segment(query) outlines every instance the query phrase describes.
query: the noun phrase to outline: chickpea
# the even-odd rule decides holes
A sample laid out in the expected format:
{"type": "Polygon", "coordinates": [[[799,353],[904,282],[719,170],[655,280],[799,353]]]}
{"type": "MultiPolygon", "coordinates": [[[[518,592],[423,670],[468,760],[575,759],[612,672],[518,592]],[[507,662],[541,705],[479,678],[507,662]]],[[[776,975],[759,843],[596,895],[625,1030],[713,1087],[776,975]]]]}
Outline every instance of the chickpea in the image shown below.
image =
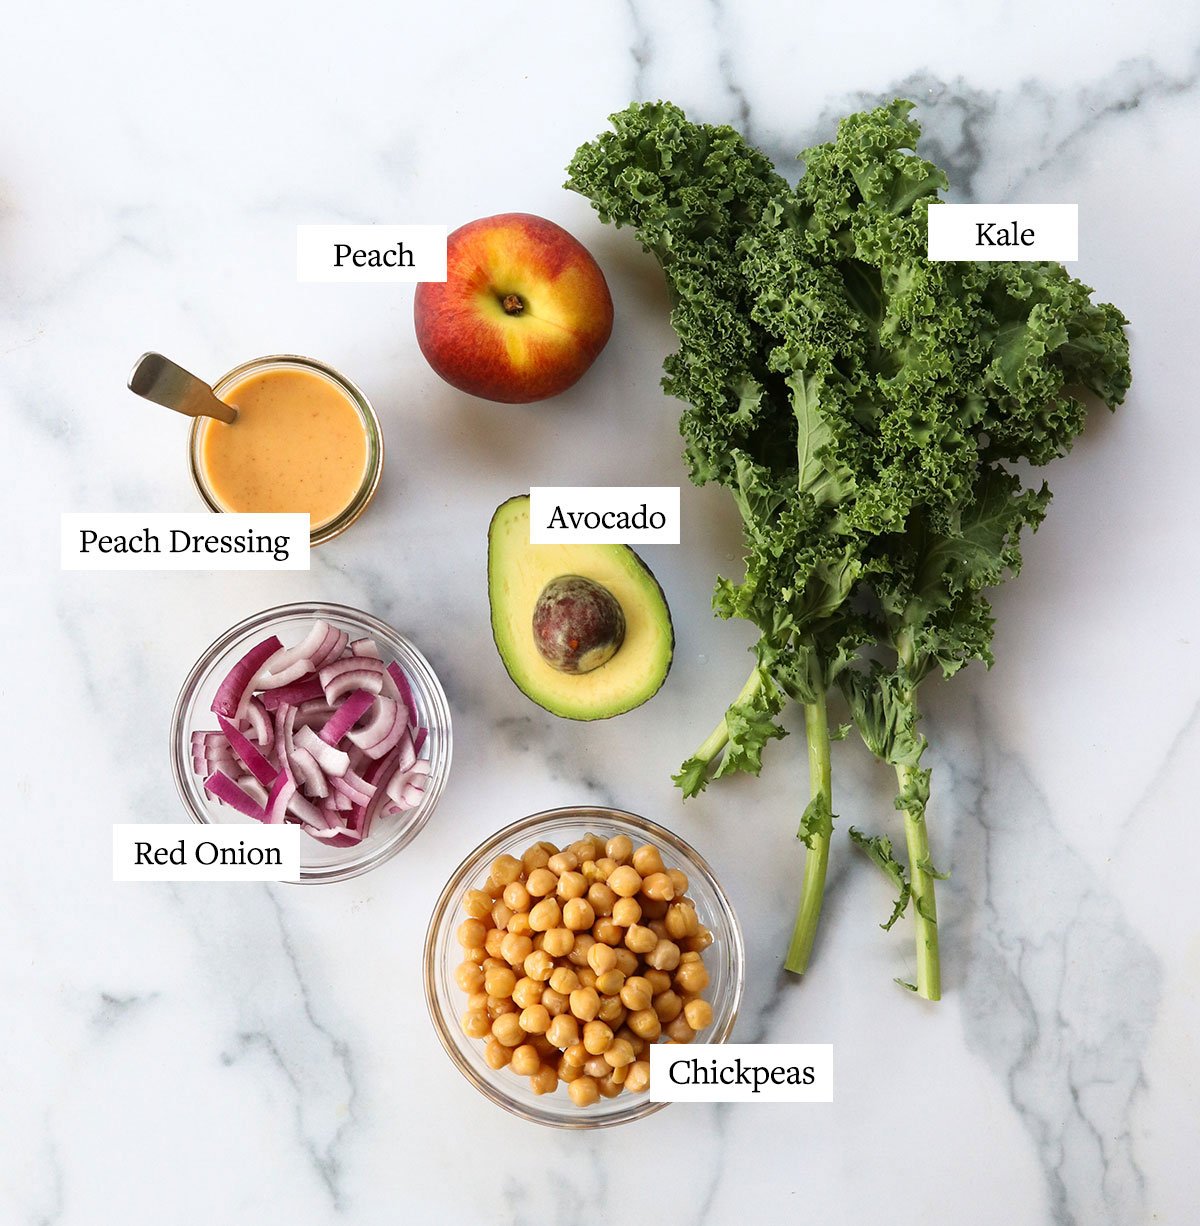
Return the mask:
{"type": "Polygon", "coordinates": [[[563,907],[562,914],[562,922],[567,929],[576,932],[587,930],[591,927],[595,919],[594,909],[586,899],[577,897],[568,900],[563,907]]]}
{"type": "Polygon", "coordinates": [[[493,905],[493,901],[490,895],[485,891],[477,889],[471,889],[466,892],[463,902],[464,910],[470,918],[485,919],[489,914],[493,905]]]}
{"type": "Polygon", "coordinates": [[[489,1038],[484,1050],[484,1058],[489,1067],[495,1070],[505,1067],[511,1060],[512,1050],[500,1043],[494,1038],[489,1038]]]}
{"type": "Polygon", "coordinates": [[[658,1039],[662,1029],[662,1023],[654,1009],[649,1007],[630,1013],[626,1023],[632,1032],[639,1037],[649,1042],[653,1042],[658,1039]]]}
{"type": "Polygon", "coordinates": [[[522,1010],[540,1002],[543,994],[543,987],[541,983],[528,977],[523,977],[517,982],[512,994],[512,1000],[522,1010]]]}
{"type": "Polygon", "coordinates": [[[560,907],[555,898],[544,898],[541,902],[537,903],[529,913],[529,920],[531,928],[538,932],[545,932],[561,925],[562,915],[560,907]]]}
{"type": "Polygon", "coordinates": [[[558,1076],[560,1082],[568,1084],[583,1076],[583,1069],[566,1062],[565,1058],[560,1058],[554,1066],[557,1072],[558,1076]]]}
{"type": "Polygon", "coordinates": [[[638,848],[633,852],[632,859],[633,867],[644,877],[652,874],[664,872],[665,868],[659,851],[651,845],[647,844],[638,848]]]}
{"type": "Polygon", "coordinates": [[[520,966],[533,951],[533,944],[528,936],[510,933],[503,937],[500,947],[500,956],[513,967],[520,966]]]}
{"type": "Polygon", "coordinates": [[[484,982],[484,972],[478,964],[470,961],[463,961],[456,968],[454,975],[456,984],[463,992],[470,993],[480,990],[484,982]]]}
{"type": "Polygon", "coordinates": [[[649,1062],[639,1060],[630,1065],[624,1084],[625,1090],[635,1093],[641,1093],[648,1090],[650,1078],[650,1069],[649,1062]]]}
{"type": "Polygon", "coordinates": [[[621,1094],[623,1078],[617,1075],[624,1070],[612,1070],[609,1076],[598,1080],[597,1084],[600,1095],[606,1098],[615,1098],[621,1094]]]}
{"type": "Polygon", "coordinates": [[[485,1010],[470,1010],[463,1015],[461,1023],[463,1031],[469,1038],[482,1038],[488,1034],[490,1029],[490,1023],[485,1010]]]}
{"type": "Polygon", "coordinates": [[[488,998],[485,991],[480,991],[470,994],[467,999],[467,1009],[470,1011],[486,1011],[488,998]]]}
{"type": "Polygon", "coordinates": [[[646,925],[660,940],[669,938],[664,921],[660,919],[650,919],[646,925]]]}
{"type": "Polygon", "coordinates": [[[540,841],[525,852],[522,857],[522,865],[527,875],[539,868],[545,867],[552,855],[557,854],[558,849],[554,844],[544,841],[540,841]]]}
{"type": "Polygon", "coordinates": [[[624,1005],[631,1011],[643,1010],[649,1008],[653,994],[652,988],[649,980],[642,976],[633,976],[626,979],[620,991],[620,997],[624,1005]]]}
{"type": "Polygon", "coordinates": [[[614,968],[597,976],[595,988],[603,996],[613,996],[619,993],[624,983],[625,977],[623,973],[614,967],[614,968]]]}
{"type": "Polygon", "coordinates": [[[533,1035],[545,1034],[550,1024],[550,1014],[543,1004],[538,1003],[527,1008],[520,1013],[519,1018],[521,1028],[526,1034],[533,1035]]]}
{"type": "Polygon", "coordinates": [[[556,894],[562,903],[575,899],[581,898],[587,893],[588,883],[582,874],[576,871],[571,871],[561,875],[558,880],[556,894]]]}
{"type": "Polygon", "coordinates": [[[563,1059],[579,1068],[584,1068],[590,1057],[581,1041],[572,1045],[563,1051],[563,1059]]]}
{"type": "Polygon", "coordinates": [[[597,941],[613,946],[619,945],[624,937],[626,931],[619,927],[609,918],[597,920],[592,931],[593,935],[597,941]]]}
{"type": "Polygon", "coordinates": [[[601,1054],[589,1057],[583,1068],[585,1074],[598,1079],[609,1076],[612,1070],[601,1054]]]}
{"type": "Polygon", "coordinates": [[[601,879],[606,881],[611,875],[620,865],[613,859],[606,857],[602,857],[596,861],[597,870],[601,875],[601,879]]]}
{"type": "Polygon", "coordinates": [[[478,964],[483,962],[487,956],[487,948],[473,948],[475,949],[464,950],[464,959],[478,964]]]}
{"type": "Polygon", "coordinates": [[[507,854],[502,854],[493,861],[490,871],[490,878],[492,882],[503,887],[518,879],[522,870],[522,863],[512,856],[507,854]]]}
{"type": "Polygon", "coordinates": [[[534,950],[524,961],[522,965],[526,976],[540,983],[548,980],[554,968],[553,959],[543,950],[534,950]]]}
{"type": "Polygon", "coordinates": [[[651,899],[661,901],[672,901],[675,896],[674,884],[665,872],[660,871],[651,874],[643,879],[642,889],[645,895],[651,899]]]}
{"type": "Polygon", "coordinates": [[[624,1023],[627,1013],[618,996],[601,996],[597,1018],[615,1029],[624,1023]]]}
{"type": "Polygon", "coordinates": [[[678,989],[689,994],[698,994],[702,992],[708,987],[710,980],[708,972],[700,961],[697,953],[695,962],[681,960],[675,975],[675,984],[678,989]]]}
{"type": "Polygon", "coordinates": [[[595,938],[588,932],[581,932],[577,934],[574,946],[571,952],[568,956],[568,960],[576,967],[586,966],[586,957],[591,945],[595,943],[595,938]]]}
{"type": "Polygon", "coordinates": [[[653,950],[658,943],[658,937],[647,927],[635,924],[623,934],[626,946],[635,953],[646,954],[653,950]]]}
{"type": "Polygon", "coordinates": [[[672,941],[668,939],[659,939],[654,947],[647,956],[646,961],[654,969],[666,972],[673,970],[680,965],[681,952],[678,946],[672,941]]]}
{"type": "Polygon", "coordinates": [[[553,1018],[546,1032],[546,1037],[558,1048],[563,1051],[579,1042],[580,1033],[577,1019],[569,1014],[564,1013],[553,1018]]]}
{"type": "Polygon", "coordinates": [[[519,879],[508,884],[505,888],[502,895],[502,903],[514,912],[528,911],[531,904],[531,897],[526,887],[519,879]]]}
{"type": "Polygon", "coordinates": [[[599,1101],[599,1090],[596,1080],[589,1076],[580,1076],[569,1084],[568,1091],[573,1102],[579,1107],[588,1107],[599,1101]]]}
{"type": "Polygon", "coordinates": [[[597,917],[606,917],[612,915],[617,897],[611,888],[602,881],[597,881],[589,886],[587,893],[587,900],[597,917]]]}
{"type": "Polygon", "coordinates": [[[687,952],[701,953],[712,945],[714,939],[711,930],[702,925],[698,925],[697,932],[687,939],[687,952]]]}
{"type": "Polygon", "coordinates": [[[713,1011],[711,1005],[703,999],[695,998],[687,1002],[684,1007],[684,1015],[688,1025],[696,1032],[703,1030],[713,1022],[713,1011]]]}
{"type": "Polygon", "coordinates": [[[556,927],[547,930],[543,937],[542,948],[553,958],[565,957],[570,951],[574,944],[574,935],[568,927],[556,927]]]}
{"type": "Polygon", "coordinates": [[[569,998],[571,1014],[582,1021],[590,1023],[598,1014],[600,1002],[598,993],[592,987],[584,987],[571,992],[569,998]]]}
{"type": "Polygon", "coordinates": [[[683,1003],[680,997],[674,991],[670,990],[654,997],[652,1004],[653,1009],[663,1024],[668,1024],[677,1018],[682,1011],[683,1003]]]}
{"type": "Polygon", "coordinates": [[[599,975],[614,969],[617,962],[616,953],[609,945],[597,943],[588,950],[587,960],[590,967],[599,975]]]}
{"type": "Polygon", "coordinates": [[[462,922],[457,929],[457,938],[460,945],[465,948],[476,948],[485,946],[488,929],[481,919],[471,918],[462,922]]]}
{"type": "Polygon", "coordinates": [[[486,973],[484,982],[486,991],[489,996],[495,998],[503,998],[510,997],[517,981],[514,972],[507,966],[489,968],[486,973]]]}
{"type": "Polygon", "coordinates": [[[511,1066],[514,1072],[527,1076],[536,1073],[541,1066],[541,1061],[536,1049],[532,1045],[522,1044],[513,1050],[511,1056],[511,1066]]]}
{"type": "Polygon", "coordinates": [[[577,855],[581,862],[588,860],[595,860],[604,854],[605,843],[599,836],[589,832],[580,840],[572,844],[569,849],[577,855]]]}
{"type": "Polygon", "coordinates": [[[643,973],[646,980],[650,987],[652,995],[656,996],[669,990],[672,986],[672,979],[669,973],[652,969],[646,969],[643,973]]]}
{"type": "Polygon", "coordinates": [[[544,991],[541,1002],[552,1018],[564,1013],[569,1009],[569,994],[560,993],[551,989],[544,991]]]}
{"type": "Polygon", "coordinates": [[[540,1069],[530,1077],[530,1084],[534,1094],[541,1095],[553,1093],[558,1087],[558,1077],[554,1068],[548,1065],[542,1065],[540,1069]]]}
{"type": "Polygon", "coordinates": [[[493,905],[490,915],[490,919],[494,929],[502,929],[507,930],[507,926],[514,912],[508,905],[501,900],[493,905]]]}
{"type": "Polygon", "coordinates": [[[619,898],[612,909],[611,915],[613,922],[620,927],[627,928],[638,922],[642,915],[641,907],[635,898],[619,898]]]}
{"type": "Polygon", "coordinates": [[[617,968],[627,978],[636,974],[640,966],[639,959],[634,953],[623,946],[615,948],[617,959],[617,968]]]}
{"type": "Polygon", "coordinates": [[[668,909],[671,904],[667,901],[662,899],[654,899],[643,895],[640,899],[644,920],[648,924],[654,921],[664,919],[668,909]]]}
{"type": "Polygon", "coordinates": [[[683,1044],[690,1043],[695,1037],[696,1032],[688,1023],[685,1016],[681,1014],[666,1026],[665,1033],[671,1042],[683,1044]]]}
{"type": "Polygon", "coordinates": [[[635,868],[629,865],[622,865],[614,870],[607,880],[607,884],[614,893],[621,897],[632,897],[640,891],[642,886],[642,877],[635,868]]]}
{"type": "Polygon", "coordinates": [[[546,867],[557,876],[567,872],[576,871],[580,866],[580,857],[571,851],[564,851],[550,857],[546,867]]]}
{"type": "Polygon", "coordinates": [[[597,976],[595,971],[589,965],[585,965],[578,968],[576,974],[579,982],[579,986],[585,988],[594,988],[596,983],[597,976]]]}
{"type": "Polygon", "coordinates": [[[687,893],[689,882],[687,874],[676,868],[665,870],[674,887],[674,892],[676,897],[683,897],[687,893]]]}
{"type": "Polygon", "coordinates": [[[604,880],[603,876],[599,871],[594,860],[587,860],[582,862],[578,871],[584,877],[585,881],[589,886],[595,882],[604,880]]]}
{"type": "Polygon", "coordinates": [[[502,998],[488,997],[486,1007],[489,1018],[493,1020],[504,1013],[513,1012],[519,1012],[519,1007],[509,998],[502,998]]]}
{"type": "Polygon", "coordinates": [[[491,1033],[500,1043],[507,1047],[514,1048],[520,1045],[525,1039],[525,1033],[521,1027],[518,1014],[512,1013],[506,1013],[495,1019],[491,1025],[491,1033]]]}
{"type": "Polygon", "coordinates": [[[634,1062],[635,1055],[632,1046],[626,1039],[615,1038],[603,1054],[605,1061],[613,1068],[621,1068],[634,1062]]]}
{"type": "Polygon", "coordinates": [[[533,931],[530,920],[530,914],[526,912],[516,912],[510,918],[506,929],[512,935],[530,936],[533,931]]]}
{"type": "Polygon", "coordinates": [[[550,988],[556,992],[567,995],[579,985],[578,976],[569,968],[559,966],[554,970],[549,980],[550,988]]]}
{"type": "Polygon", "coordinates": [[[619,865],[629,862],[633,852],[632,842],[626,835],[617,835],[610,839],[606,845],[605,850],[605,855],[619,865]]]}
{"type": "Polygon", "coordinates": [[[698,921],[694,907],[687,903],[676,903],[669,907],[665,918],[665,922],[668,936],[677,941],[683,938],[695,935],[698,927],[698,921]]]}
{"type": "Polygon", "coordinates": [[[616,1040],[623,1040],[628,1042],[636,1058],[644,1052],[647,1046],[647,1041],[634,1033],[626,1023],[616,1034],[616,1040]]]}

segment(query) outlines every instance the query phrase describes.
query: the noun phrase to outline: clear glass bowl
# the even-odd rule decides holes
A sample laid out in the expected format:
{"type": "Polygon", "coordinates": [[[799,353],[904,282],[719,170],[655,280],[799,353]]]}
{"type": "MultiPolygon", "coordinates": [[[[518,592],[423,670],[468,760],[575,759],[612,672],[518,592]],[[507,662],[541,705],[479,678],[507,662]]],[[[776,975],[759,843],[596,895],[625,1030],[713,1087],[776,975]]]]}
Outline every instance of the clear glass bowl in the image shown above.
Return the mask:
{"type": "MultiPolygon", "coordinates": [[[[356,385],[333,368],[313,359],[297,355],[274,355],[248,360],[222,376],[212,388],[219,400],[234,386],[249,376],[279,369],[301,369],[317,375],[331,383],[346,396],[360,417],[366,439],[367,457],[361,482],[351,501],[333,518],[310,529],[310,545],[316,546],[341,534],[363,513],[373,498],[380,482],[384,458],[383,433],[374,410],[364,394],[356,385]]],[[[189,461],[193,481],[208,510],[221,513],[231,509],[221,504],[207,481],[201,455],[204,433],[211,419],[195,418],[189,436],[189,461]]]]}
{"type": "Polygon", "coordinates": [[[345,606],[317,602],[284,605],[269,609],[239,622],[206,649],[184,680],[172,717],[170,751],[172,768],[178,791],[192,820],[199,823],[244,823],[247,819],[214,801],[203,789],[203,780],[192,770],[190,740],[193,729],[217,727],[210,709],[218,687],[235,662],[254,644],[275,633],[286,647],[298,643],[318,617],[355,637],[373,637],[385,659],[395,659],[410,681],[420,725],[429,728],[424,753],[430,760],[430,775],[421,802],[406,811],[377,819],[364,842],[350,847],[330,847],[306,836],[302,841],[300,883],[348,880],[373,868],[395,855],[419,833],[430,817],[446,784],[451,762],[451,715],[444,690],[425,657],[392,627],[367,613],[345,606]]]}
{"type": "Polygon", "coordinates": [[[647,1093],[625,1093],[584,1108],[575,1106],[563,1084],[552,1094],[535,1096],[526,1079],[505,1068],[493,1071],[483,1059],[484,1041],[464,1035],[460,1023],[467,997],[454,981],[454,969],[463,958],[455,933],[463,917],[462,902],[466,890],[482,886],[494,857],[506,853],[518,856],[539,839],[563,846],[591,832],[607,839],[625,833],[637,846],[645,842],[657,845],[668,868],[679,867],[690,877],[688,895],[694,900],[701,923],[710,927],[715,941],[702,955],[711,980],[705,995],[714,1012],[712,1025],[700,1034],[699,1041],[716,1044],[729,1040],[741,1002],[744,984],[745,953],[740,928],[731,904],[704,859],[678,836],[651,821],[628,812],[601,807],[567,807],[537,813],[508,826],[471,852],[451,877],[438,899],[427,933],[424,958],[425,992],[434,1027],[450,1058],[471,1084],[495,1104],[528,1121],[565,1128],[584,1129],[614,1126],[647,1116],[668,1104],[651,1102],[647,1093]]]}

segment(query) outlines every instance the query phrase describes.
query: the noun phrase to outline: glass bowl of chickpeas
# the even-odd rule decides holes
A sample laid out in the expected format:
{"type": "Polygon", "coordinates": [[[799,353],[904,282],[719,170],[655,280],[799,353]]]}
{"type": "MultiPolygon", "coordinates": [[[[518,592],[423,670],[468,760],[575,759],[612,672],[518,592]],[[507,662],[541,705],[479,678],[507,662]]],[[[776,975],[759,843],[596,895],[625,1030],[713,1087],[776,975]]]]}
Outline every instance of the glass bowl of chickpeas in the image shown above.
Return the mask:
{"type": "Polygon", "coordinates": [[[569,807],[537,813],[508,826],[471,852],[451,877],[436,904],[425,946],[425,988],[430,1013],[443,1047],[467,1080],[492,1101],[526,1120],[570,1129],[612,1126],[646,1116],[666,1105],[649,1100],[649,1044],[727,1041],[732,1031],[743,992],[745,949],[733,908],[704,859],[677,835],[636,814],[602,807],[569,807]]]}

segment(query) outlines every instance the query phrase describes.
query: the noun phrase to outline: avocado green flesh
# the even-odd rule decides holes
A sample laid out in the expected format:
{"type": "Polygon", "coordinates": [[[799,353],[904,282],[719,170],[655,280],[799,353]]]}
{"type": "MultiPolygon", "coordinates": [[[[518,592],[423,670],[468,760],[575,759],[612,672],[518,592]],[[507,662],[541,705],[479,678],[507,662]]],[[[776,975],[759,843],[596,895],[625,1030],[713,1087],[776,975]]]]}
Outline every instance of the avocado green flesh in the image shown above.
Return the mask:
{"type": "Polygon", "coordinates": [[[529,498],[523,494],[504,503],[496,510],[489,529],[488,578],[493,636],[502,660],[513,682],[533,701],[554,714],[570,719],[589,720],[613,717],[641,705],[659,690],[670,668],[674,644],[673,629],[667,604],[655,577],[630,547],[610,544],[534,545],[529,544],[529,498]],[[608,589],[620,604],[626,621],[624,642],[610,661],[586,673],[564,673],[551,666],[539,653],[532,630],[534,608],[546,584],[563,575],[581,575],[608,589]]]}

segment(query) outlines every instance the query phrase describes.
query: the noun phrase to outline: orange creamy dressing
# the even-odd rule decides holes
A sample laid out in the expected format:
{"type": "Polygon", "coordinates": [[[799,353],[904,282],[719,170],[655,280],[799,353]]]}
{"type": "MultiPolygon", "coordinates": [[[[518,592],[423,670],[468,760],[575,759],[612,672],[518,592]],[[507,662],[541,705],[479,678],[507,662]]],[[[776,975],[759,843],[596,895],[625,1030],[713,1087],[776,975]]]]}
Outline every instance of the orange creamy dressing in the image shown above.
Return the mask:
{"type": "Polygon", "coordinates": [[[201,467],[210,491],[223,508],[233,512],[309,512],[313,529],[333,519],[352,502],[361,485],[367,461],[367,429],[353,403],[339,387],[317,373],[300,369],[276,369],[254,373],[221,393],[222,399],[238,408],[238,418],[232,426],[212,419],[205,422],[199,448],[201,467]]]}

